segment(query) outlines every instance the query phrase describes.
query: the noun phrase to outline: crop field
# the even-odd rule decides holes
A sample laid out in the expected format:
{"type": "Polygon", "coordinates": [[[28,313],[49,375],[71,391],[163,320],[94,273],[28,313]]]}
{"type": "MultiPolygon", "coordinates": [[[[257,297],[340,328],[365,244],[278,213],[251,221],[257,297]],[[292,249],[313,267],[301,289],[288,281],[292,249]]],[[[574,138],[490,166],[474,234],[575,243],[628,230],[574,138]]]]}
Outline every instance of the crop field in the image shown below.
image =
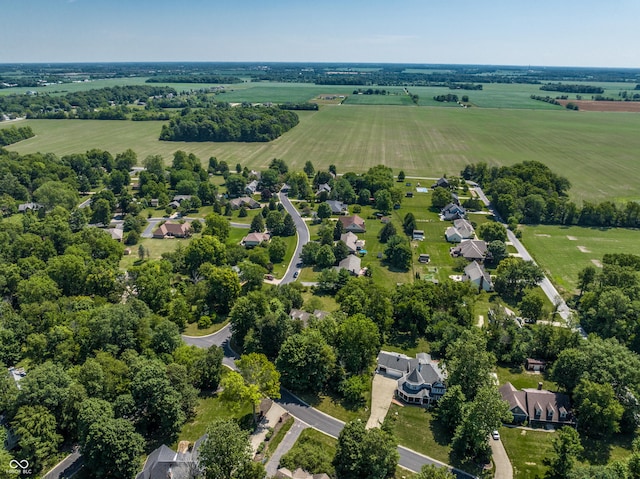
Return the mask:
{"type": "Polygon", "coordinates": [[[283,158],[293,169],[301,169],[307,159],[317,166],[335,163],[340,171],[363,171],[376,164],[386,164],[409,175],[426,175],[457,174],[469,162],[485,161],[491,166],[508,165],[527,160],[542,161],[556,172],[569,178],[572,184],[571,195],[574,200],[640,200],[640,158],[634,153],[640,150],[640,115],[594,112],[443,108],[345,105],[324,106],[319,112],[299,112],[300,124],[275,141],[263,143],[160,142],[158,138],[162,122],[99,121],[79,120],[28,120],[9,123],[0,127],[30,125],[37,136],[8,147],[21,153],[48,152],[63,155],[99,148],[115,153],[131,148],[142,158],[157,153],[168,159],[177,149],[192,152],[206,162],[211,155],[233,164],[238,162],[251,168],[265,168],[273,158],[283,158]]]}
{"type": "Polygon", "coordinates": [[[569,227],[540,225],[523,227],[523,243],[539,265],[549,274],[553,283],[562,289],[571,293],[576,290],[578,273],[587,266],[599,265],[605,253],[635,253],[640,237],[640,231],[620,228],[611,229],[586,228],[577,226],[569,227]]]}

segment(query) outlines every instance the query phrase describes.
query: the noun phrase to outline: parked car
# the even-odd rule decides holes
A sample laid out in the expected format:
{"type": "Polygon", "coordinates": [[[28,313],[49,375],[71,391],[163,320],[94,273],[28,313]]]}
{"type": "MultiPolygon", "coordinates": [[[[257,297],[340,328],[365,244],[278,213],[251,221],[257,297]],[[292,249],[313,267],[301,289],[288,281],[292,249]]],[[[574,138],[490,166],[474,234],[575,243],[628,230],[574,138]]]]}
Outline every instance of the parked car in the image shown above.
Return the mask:
{"type": "Polygon", "coordinates": [[[299,274],[299,271],[295,271],[293,277],[293,278],[297,278],[299,274]]]}
{"type": "Polygon", "coordinates": [[[494,440],[500,440],[500,436],[498,431],[496,430],[494,430],[491,435],[494,440]]]}

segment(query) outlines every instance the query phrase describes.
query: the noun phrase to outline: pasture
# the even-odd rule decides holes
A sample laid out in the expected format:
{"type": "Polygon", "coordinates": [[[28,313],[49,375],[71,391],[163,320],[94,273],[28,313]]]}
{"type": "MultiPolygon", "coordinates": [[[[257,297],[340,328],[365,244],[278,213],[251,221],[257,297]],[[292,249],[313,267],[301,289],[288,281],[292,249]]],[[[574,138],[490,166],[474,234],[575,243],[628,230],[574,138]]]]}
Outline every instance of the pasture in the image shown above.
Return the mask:
{"type": "Polygon", "coordinates": [[[590,228],[574,226],[570,227],[538,225],[536,226],[523,226],[523,242],[530,253],[550,277],[551,281],[564,292],[573,293],[577,287],[579,271],[590,265],[598,265],[605,253],[636,253],[640,231],[627,229],[606,229],[590,228]]]}
{"type": "Polygon", "coordinates": [[[542,161],[559,174],[566,176],[572,183],[571,196],[575,201],[626,200],[639,199],[640,167],[636,151],[640,151],[640,114],[618,113],[499,109],[345,105],[327,105],[317,112],[299,111],[300,124],[276,140],[268,143],[210,143],[162,142],[158,140],[162,122],[99,121],[79,120],[28,120],[9,123],[0,127],[30,125],[37,136],[8,147],[21,153],[50,152],[60,155],[82,152],[92,148],[106,149],[114,154],[132,147],[140,158],[157,153],[168,159],[177,149],[192,152],[206,162],[211,155],[230,164],[240,163],[251,168],[265,168],[273,158],[282,158],[294,169],[301,169],[307,159],[317,166],[335,163],[339,172],[352,171],[362,172],[376,164],[389,164],[397,173],[401,168],[408,175],[425,175],[458,174],[467,163],[485,161],[491,166],[507,165],[530,160],[542,161]]]}

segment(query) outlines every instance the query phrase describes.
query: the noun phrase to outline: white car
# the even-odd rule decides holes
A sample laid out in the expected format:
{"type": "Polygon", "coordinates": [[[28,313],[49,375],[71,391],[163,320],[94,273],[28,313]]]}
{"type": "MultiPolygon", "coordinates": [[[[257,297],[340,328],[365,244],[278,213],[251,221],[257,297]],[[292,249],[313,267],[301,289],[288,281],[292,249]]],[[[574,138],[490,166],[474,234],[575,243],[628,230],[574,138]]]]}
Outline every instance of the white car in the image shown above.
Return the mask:
{"type": "Polygon", "coordinates": [[[500,436],[498,431],[496,430],[494,430],[491,434],[491,435],[494,440],[500,440],[500,436]]]}

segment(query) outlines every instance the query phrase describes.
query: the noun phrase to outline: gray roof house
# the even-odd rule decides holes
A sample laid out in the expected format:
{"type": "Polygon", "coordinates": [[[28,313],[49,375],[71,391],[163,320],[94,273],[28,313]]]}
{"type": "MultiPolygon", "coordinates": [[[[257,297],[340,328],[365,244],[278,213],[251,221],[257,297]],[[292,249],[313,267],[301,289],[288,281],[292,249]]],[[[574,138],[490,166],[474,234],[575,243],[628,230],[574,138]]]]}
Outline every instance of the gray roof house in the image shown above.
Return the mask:
{"type": "Polygon", "coordinates": [[[445,232],[446,241],[454,243],[458,243],[465,239],[470,239],[474,238],[475,232],[473,227],[469,221],[465,219],[455,219],[453,226],[450,226],[445,232]]]}
{"type": "Polygon", "coordinates": [[[482,262],[486,258],[488,251],[486,242],[481,240],[463,240],[458,246],[451,248],[450,252],[453,257],[463,257],[468,260],[482,262]]]}
{"type": "Polygon", "coordinates": [[[345,233],[341,235],[340,240],[344,242],[349,250],[349,252],[353,254],[356,253],[357,249],[357,245],[358,237],[353,233],[349,231],[349,232],[345,233]]]}
{"type": "Polygon", "coordinates": [[[245,193],[248,195],[252,195],[256,193],[258,186],[258,181],[256,180],[252,180],[245,188],[245,193]]]}
{"type": "Polygon", "coordinates": [[[37,203],[33,202],[29,202],[27,203],[19,204],[18,207],[18,212],[23,213],[27,211],[33,211],[38,210],[45,207],[44,206],[44,205],[37,203]]]}
{"type": "Polygon", "coordinates": [[[312,317],[320,320],[324,318],[330,314],[329,312],[316,309],[312,314],[306,311],[294,308],[290,310],[289,315],[292,319],[296,319],[302,321],[303,325],[307,327],[308,322],[312,317]]]}
{"type": "Polygon", "coordinates": [[[142,470],[136,477],[136,479],[194,479],[202,476],[198,461],[198,451],[201,444],[206,440],[207,436],[205,435],[196,441],[191,450],[184,452],[176,452],[165,445],[160,446],[149,455],[146,460],[142,470]]]}
{"type": "Polygon", "coordinates": [[[476,286],[479,290],[483,290],[489,292],[493,291],[493,285],[489,273],[484,268],[484,267],[474,260],[464,268],[464,273],[462,277],[462,281],[467,281],[476,286]]]}
{"type": "Polygon", "coordinates": [[[248,196],[244,196],[229,200],[229,204],[231,205],[232,210],[236,210],[241,208],[243,206],[247,207],[251,209],[255,209],[260,207],[260,203],[256,201],[252,198],[248,196]]]}
{"type": "Polygon", "coordinates": [[[348,257],[339,262],[337,269],[346,269],[355,276],[359,276],[361,272],[361,260],[359,256],[353,255],[349,255],[348,257]]]}
{"type": "Polygon", "coordinates": [[[432,188],[438,187],[449,188],[450,185],[448,181],[445,177],[440,177],[432,186],[432,188]]]}
{"type": "Polygon", "coordinates": [[[412,404],[428,405],[442,397],[446,391],[445,381],[446,375],[436,362],[426,353],[418,353],[414,359],[403,354],[380,351],[377,361],[377,372],[398,379],[397,383],[396,396],[405,402],[412,404]]]}
{"type": "Polygon", "coordinates": [[[569,397],[565,394],[557,393],[542,389],[542,383],[539,384],[537,389],[529,389],[517,390],[511,383],[507,382],[499,390],[503,399],[509,403],[509,408],[513,415],[513,423],[518,424],[528,421],[530,426],[541,426],[547,428],[558,428],[566,425],[571,426],[575,426],[576,422],[570,409],[569,397]]]}
{"type": "Polygon", "coordinates": [[[319,185],[318,186],[316,193],[316,196],[323,192],[331,193],[331,187],[326,183],[324,183],[319,185]]]}
{"type": "Polygon", "coordinates": [[[291,471],[286,468],[281,468],[277,470],[275,477],[279,479],[331,479],[328,475],[324,473],[318,474],[311,474],[307,472],[300,468],[296,469],[295,471],[291,471]]]}
{"type": "Polygon", "coordinates": [[[331,208],[332,214],[341,215],[348,214],[348,206],[344,203],[340,201],[336,200],[327,200],[326,202],[331,208]]]}
{"type": "Polygon", "coordinates": [[[452,221],[452,220],[464,218],[466,214],[465,208],[454,203],[450,203],[441,210],[441,215],[445,221],[452,221]]]}

